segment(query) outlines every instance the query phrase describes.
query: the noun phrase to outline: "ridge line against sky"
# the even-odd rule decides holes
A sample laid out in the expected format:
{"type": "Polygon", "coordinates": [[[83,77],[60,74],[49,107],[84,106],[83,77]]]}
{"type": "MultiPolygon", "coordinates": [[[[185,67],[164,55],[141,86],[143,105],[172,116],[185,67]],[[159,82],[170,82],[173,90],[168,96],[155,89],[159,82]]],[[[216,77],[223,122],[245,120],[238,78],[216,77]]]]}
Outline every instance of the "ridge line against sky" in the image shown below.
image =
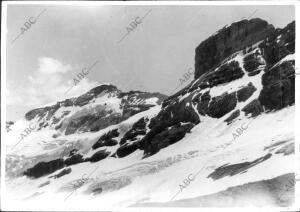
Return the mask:
{"type": "Polygon", "coordinates": [[[169,90],[178,86],[179,79],[188,68],[194,66],[195,48],[204,40],[223,27],[250,15],[256,11],[252,18],[261,18],[278,28],[282,28],[295,19],[295,11],[294,6],[213,6],[157,6],[153,5],[143,6],[89,6],[21,5],[8,5],[7,14],[7,41],[11,41],[18,33],[20,28],[29,17],[35,16],[45,9],[47,10],[31,28],[12,45],[8,42],[6,52],[7,62],[6,66],[7,84],[7,120],[14,120],[22,118],[26,112],[36,107],[60,100],[61,96],[72,84],[74,76],[82,69],[95,61],[99,60],[97,67],[70,92],[70,96],[79,95],[100,84],[110,83],[125,91],[132,90],[138,90],[168,94],[169,90]],[[146,19],[123,41],[119,45],[117,42],[135,17],[144,15],[149,9],[153,9],[146,19]],[[285,15],[278,17],[278,12],[285,15]]]}

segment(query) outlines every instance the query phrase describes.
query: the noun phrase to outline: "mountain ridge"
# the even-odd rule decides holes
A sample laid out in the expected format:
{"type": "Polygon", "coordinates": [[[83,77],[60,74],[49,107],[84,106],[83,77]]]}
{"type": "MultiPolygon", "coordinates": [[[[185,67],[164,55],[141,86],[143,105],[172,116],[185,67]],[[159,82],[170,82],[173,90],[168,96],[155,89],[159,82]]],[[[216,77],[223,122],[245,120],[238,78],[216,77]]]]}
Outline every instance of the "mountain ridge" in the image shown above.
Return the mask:
{"type": "Polygon", "coordinates": [[[157,92],[153,93],[138,91],[123,92],[113,85],[109,84],[103,84],[105,85],[100,85],[81,95],[80,96],[67,99],[58,102],[50,106],[42,107],[34,109],[26,113],[25,117],[28,122],[35,118],[39,126],[38,130],[52,125],[58,131],[62,126],[58,125],[68,116],[72,115],[72,109],[78,107],[82,107],[86,108],[86,106],[93,107],[93,110],[87,108],[90,113],[94,114],[103,121],[107,120],[108,124],[95,123],[97,120],[88,121],[87,119],[93,119],[93,117],[85,115],[81,115],[74,121],[70,123],[66,127],[66,134],[71,134],[80,128],[80,125],[84,125],[86,124],[89,129],[83,131],[97,131],[105,127],[122,121],[139,112],[145,111],[151,107],[161,103],[166,96],[157,92]],[[55,115],[58,110],[63,114],[55,116],[55,115]],[[113,105],[111,109],[109,104],[119,104],[119,108],[117,105],[113,105]],[[111,113],[110,117],[106,117],[107,113],[111,113]],[[65,108],[62,112],[60,108],[65,108]]]}

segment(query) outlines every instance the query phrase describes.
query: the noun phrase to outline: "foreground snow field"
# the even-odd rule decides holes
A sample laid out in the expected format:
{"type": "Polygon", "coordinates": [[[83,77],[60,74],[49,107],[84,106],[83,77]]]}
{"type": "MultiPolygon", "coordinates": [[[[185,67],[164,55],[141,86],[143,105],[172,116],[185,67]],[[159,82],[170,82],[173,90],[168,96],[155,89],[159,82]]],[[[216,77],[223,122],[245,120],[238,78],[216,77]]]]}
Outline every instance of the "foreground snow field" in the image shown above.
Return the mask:
{"type": "MultiPolygon", "coordinates": [[[[191,131],[182,141],[162,150],[154,156],[141,160],[142,152],[138,151],[126,158],[111,158],[92,164],[79,164],[72,166],[72,175],[66,175],[56,179],[51,179],[47,176],[32,180],[24,176],[9,182],[6,190],[11,191],[8,196],[13,207],[15,201],[21,201],[17,204],[24,204],[33,210],[35,201],[42,202],[45,207],[49,207],[49,199],[60,207],[63,204],[72,205],[73,210],[87,207],[82,202],[85,198],[91,206],[101,201],[101,207],[119,207],[130,206],[144,202],[169,202],[178,193],[175,200],[188,199],[216,193],[223,191],[229,188],[244,185],[248,183],[269,180],[288,173],[293,173],[294,155],[294,137],[292,125],[294,121],[294,105],[275,113],[265,114],[253,120],[241,136],[232,141],[233,133],[242,123],[248,123],[250,119],[237,122],[233,126],[228,126],[222,121],[211,120],[205,126],[200,124],[191,131]],[[271,157],[251,165],[246,164],[224,170],[219,179],[214,180],[208,177],[216,168],[227,165],[251,162],[272,153],[271,157]],[[71,183],[84,178],[82,185],[77,190],[71,183]],[[183,181],[190,175],[194,179],[185,189],[183,181]],[[100,186],[103,190],[98,194],[90,194],[90,192],[100,186]],[[42,187],[38,187],[47,182],[50,182],[42,187]],[[26,203],[21,203],[26,198],[26,203]],[[196,177],[194,175],[200,171],[196,177]]],[[[259,196],[257,192],[252,197],[264,203],[268,200],[264,199],[264,189],[259,196]]],[[[285,187],[281,186],[277,193],[285,193],[285,187]]],[[[145,112],[150,114],[158,108],[145,112]]],[[[283,205],[287,203],[282,198],[283,205]]],[[[60,170],[52,174],[56,175],[60,170]]],[[[173,206],[178,205],[175,201],[173,206]]],[[[265,198],[270,198],[266,194],[265,198]]],[[[55,210],[55,205],[51,206],[55,210]]]]}

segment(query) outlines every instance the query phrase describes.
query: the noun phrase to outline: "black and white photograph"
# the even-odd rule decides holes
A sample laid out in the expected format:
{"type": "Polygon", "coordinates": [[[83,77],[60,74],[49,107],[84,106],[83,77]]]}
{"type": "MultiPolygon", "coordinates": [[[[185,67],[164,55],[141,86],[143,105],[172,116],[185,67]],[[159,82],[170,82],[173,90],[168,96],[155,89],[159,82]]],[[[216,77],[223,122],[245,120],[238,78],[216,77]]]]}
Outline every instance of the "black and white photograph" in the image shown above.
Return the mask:
{"type": "Polygon", "coordinates": [[[1,15],[1,211],[208,211],[212,210],[283,211],[300,211],[299,172],[300,168],[299,145],[299,79],[300,75],[299,52],[299,1],[89,1],[2,1],[1,15]]]}

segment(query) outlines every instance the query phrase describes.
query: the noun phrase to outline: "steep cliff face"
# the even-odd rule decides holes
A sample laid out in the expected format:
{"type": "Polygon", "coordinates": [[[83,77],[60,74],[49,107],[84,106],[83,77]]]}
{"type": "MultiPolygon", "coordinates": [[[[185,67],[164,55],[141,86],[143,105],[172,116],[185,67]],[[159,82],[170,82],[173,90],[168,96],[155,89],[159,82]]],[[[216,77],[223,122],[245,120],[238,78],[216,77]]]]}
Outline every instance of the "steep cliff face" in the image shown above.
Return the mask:
{"type": "Polygon", "coordinates": [[[217,64],[230,55],[236,52],[254,44],[255,43],[264,39],[275,31],[274,27],[263,20],[256,18],[258,19],[244,20],[232,24],[228,27],[225,27],[217,32],[216,34],[210,37],[204,41],[196,48],[195,55],[195,80],[203,74],[207,72],[212,68],[217,66],[217,64]]]}
{"type": "Polygon", "coordinates": [[[294,50],[295,26],[294,22],[288,25],[283,29],[276,29],[266,22],[259,19],[253,19],[249,21],[241,21],[221,30],[215,35],[209,38],[198,46],[196,50],[196,63],[199,62],[200,69],[196,70],[195,77],[196,79],[183,89],[164,100],[160,113],[150,121],[149,126],[150,130],[145,137],[141,139],[141,149],[145,150],[145,155],[151,155],[159,151],[159,150],[180,140],[181,136],[173,136],[173,140],[160,138],[158,143],[157,138],[158,133],[165,133],[165,138],[169,137],[171,127],[179,126],[183,123],[187,124],[192,127],[184,128],[184,134],[208,117],[221,119],[230,124],[235,120],[245,118],[249,116],[255,117],[263,113],[267,113],[274,110],[279,110],[295,103],[295,83],[294,50]]]}

